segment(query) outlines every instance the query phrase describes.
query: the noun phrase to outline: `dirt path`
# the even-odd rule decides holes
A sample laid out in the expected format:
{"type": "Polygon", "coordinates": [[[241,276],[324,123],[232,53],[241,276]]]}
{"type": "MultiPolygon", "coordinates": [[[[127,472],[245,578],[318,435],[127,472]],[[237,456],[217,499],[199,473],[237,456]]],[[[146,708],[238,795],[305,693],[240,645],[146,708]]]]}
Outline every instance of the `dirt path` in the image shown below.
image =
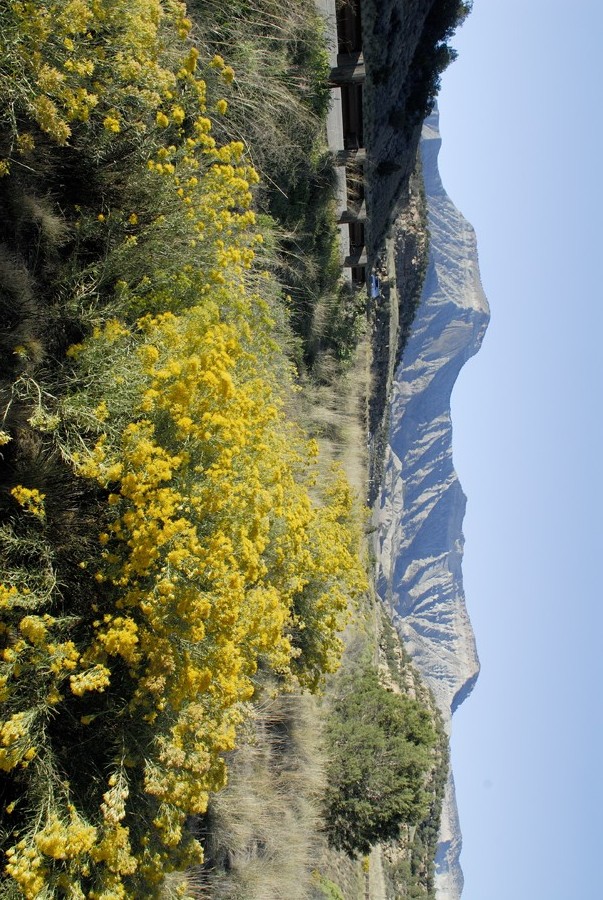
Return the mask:
{"type": "Polygon", "coordinates": [[[366,894],[366,900],[387,900],[385,882],[383,870],[381,849],[377,846],[372,850],[369,860],[369,869],[367,881],[368,882],[366,894]]]}

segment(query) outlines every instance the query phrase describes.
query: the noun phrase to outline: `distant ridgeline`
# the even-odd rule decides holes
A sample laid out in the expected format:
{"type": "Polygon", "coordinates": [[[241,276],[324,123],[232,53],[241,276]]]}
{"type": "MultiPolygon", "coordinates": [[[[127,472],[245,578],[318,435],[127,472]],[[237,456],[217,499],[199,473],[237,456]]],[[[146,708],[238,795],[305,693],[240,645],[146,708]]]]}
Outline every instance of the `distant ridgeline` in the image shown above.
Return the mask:
{"type": "MultiPolygon", "coordinates": [[[[467,359],[479,350],[489,319],[488,304],[480,283],[475,233],[446,194],[438,174],[437,157],[441,143],[436,112],[425,121],[421,146],[430,236],[429,264],[422,298],[395,377],[390,406],[390,428],[383,485],[377,506],[378,590],[410,655],[433,692],[448,728],[451,714],[472,690],[479,671],[475,642],[465,604],[461,568],[464,538],[461,530],[466,501],[453,466],[450,397],[457,375],[467,359]]],[[[461,841],[452,777],[448,785],[438,857],[438,899],[457,900],[462,890],[462,874],[458,863],[461,841]]]]}
{"type": "MultiPolygon", "coordinates": [[[[422,121],[431,104],[440,73],[454,55],[445,41],[468,12],[467,4],[412,4],[412,13],[395,3],[366,3],[344,6],[335,81],[340,84],[344,149],[338,157],[350,167],[361,160],[363,171],[361,201],[348,188],[348,205],[340,220],[350,229],[350,243],[358,239],[360,217],[366,267],[361,276],[369,275],[369,317],[372,328],[372,388],[368,399],[369,455],[369,500],[377,500],[377,542],[378,590],[411,656],[433,691],[448,728],[451,714],[473,688],[479,668],[473,635],[465,608],[461,568],[465,499],[452,465],[450,395],[460,367],[479,349],[488,320],[488,305],[480,285],[474,232],[444,193],[436,166],[440,143],[437,113],[422,121]],[[422,128],[423,138],[419,166],[415,169],[417,146],[422,128]],[[354,28],[353,14],[362,15],[362,29],[354,28]],[[433,42],[434,30],[439,28],[438,41],[433,42]]],[[[460,834],[451,776],[448,786],[438,852],[438,897],[454,899],[462,891],[462,874],[459,866],[460,834]]]]}
{"type": "Polygon", "coordinates": [[[433,861],[447,762],[446,737],[438,709],[376,603],[366,573],[366,511],[346,478],[352,456],[360,460],[355,482],[366,495],[377,493],[388,431],[387,397],[420,292],[428,255],[421,178],[415,167],[420,124],[452,53],[446,42],[468,5],[448,0],[353,0],[332,8],[338,52],[329,56],[324,20],[311,0],[192,0],[187,5],[171,0],[6,0],[0,34],[0,559],[0,811],[1,893],[6,900],[237,897],[253,900],[434,896],[433,861]],[[334,154],[324,136],[332,95],[340,93],[342,143],[334,154]],[[370,474],[356,443],[367,418],[371,437],[370,474]],[[368,341],[363,286],[370,283],[368,341]],[[377,772],[375,754],[390,762],[377,772]]]}

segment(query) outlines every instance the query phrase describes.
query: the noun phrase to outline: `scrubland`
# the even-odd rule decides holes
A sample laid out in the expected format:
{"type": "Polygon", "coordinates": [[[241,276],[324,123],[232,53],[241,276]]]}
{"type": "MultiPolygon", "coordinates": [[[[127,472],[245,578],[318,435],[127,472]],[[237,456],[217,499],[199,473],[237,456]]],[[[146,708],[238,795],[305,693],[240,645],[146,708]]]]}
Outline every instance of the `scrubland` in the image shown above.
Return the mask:
{"type": "MultiPolygon", "coordinates": [[[[0,776],[3,865],[0,890],[6,898],[240,897],[246,900],[338,895],[337,876],[365,887],[369,847],[396,834],[405,817],[394,812],[391,827],[342,840],[326,794],[341,692],[357,663],[375,672],[381,630],[369,590],[361,461],[352,466],[360,495],[348,482],[350,435],[357,435],[367,367],[355,348],[362,331],[363,305],[339,280],[330,160],[321,126],[328,101],[322,29],[308,1],[244,3],[159,0],[8,0],[1,4],[0,268],[2,421],[0,435],[0,612],[0,776]]],[[[422,729],[394,728],[406,750],[422,746],[403,776],[417,783],[417,807],[401,804],[416,825],[434,812],[426,792],[444,762],[432,709],[422,729]]]]}

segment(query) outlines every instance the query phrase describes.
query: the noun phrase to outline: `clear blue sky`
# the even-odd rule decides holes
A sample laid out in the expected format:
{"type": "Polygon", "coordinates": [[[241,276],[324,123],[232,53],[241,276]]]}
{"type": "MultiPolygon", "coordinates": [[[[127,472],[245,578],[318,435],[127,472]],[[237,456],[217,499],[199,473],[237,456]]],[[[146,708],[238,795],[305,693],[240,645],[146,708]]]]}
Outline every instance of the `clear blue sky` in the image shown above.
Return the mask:
{"type": "Polygon", "coordinates": [[[481,351],[463,370],[453,394],[454,458],[468,501],[464,573],[466,594],[483,667],[478,686],[454,718],[452,750],[463,836],[464,900],[598,900],[603,894],[600,866],[603,808],[603,597],[603,428],[603,163],[601,69],[603,50],[603,5],[597,0],[475,0],[473,13],[453,41],[460,57],[444,75],[439,102],[442,140],[440,167],[446,191],[477,231],[482,279],[492,309],[492,321],[481,351]]]}

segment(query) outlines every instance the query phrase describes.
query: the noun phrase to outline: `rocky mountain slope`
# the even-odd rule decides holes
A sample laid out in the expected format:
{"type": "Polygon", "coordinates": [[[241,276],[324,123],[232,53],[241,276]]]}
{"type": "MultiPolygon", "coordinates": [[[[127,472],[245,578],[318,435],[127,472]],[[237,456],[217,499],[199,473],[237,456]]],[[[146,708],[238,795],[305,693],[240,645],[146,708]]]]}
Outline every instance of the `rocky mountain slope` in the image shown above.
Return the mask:
{"type": "MultiPolygon", "coordinates": [[[[453,466],[450,395],[461,367],[480,347],[489,318],[488,304],[480,283],[475,233],[445,193],[436,164],[441,143],[437,111],[424,122],[421,145],[431,240],[429,264],[422,299],[394,381],[391,403],[390,428],[382,490],[376,507],[378,589],[407,648],[433,692],[449,728],[452,713],[471,691],[479,671],[479,662],[464,597],[461,565],[464,541],[462,529],[466,500],[453,466]]],[[[461,840],[451,775],[446,794],[437,862],[438,900],[456,900],[461,895],[463,880],[459,862],[461,840]]]]}

